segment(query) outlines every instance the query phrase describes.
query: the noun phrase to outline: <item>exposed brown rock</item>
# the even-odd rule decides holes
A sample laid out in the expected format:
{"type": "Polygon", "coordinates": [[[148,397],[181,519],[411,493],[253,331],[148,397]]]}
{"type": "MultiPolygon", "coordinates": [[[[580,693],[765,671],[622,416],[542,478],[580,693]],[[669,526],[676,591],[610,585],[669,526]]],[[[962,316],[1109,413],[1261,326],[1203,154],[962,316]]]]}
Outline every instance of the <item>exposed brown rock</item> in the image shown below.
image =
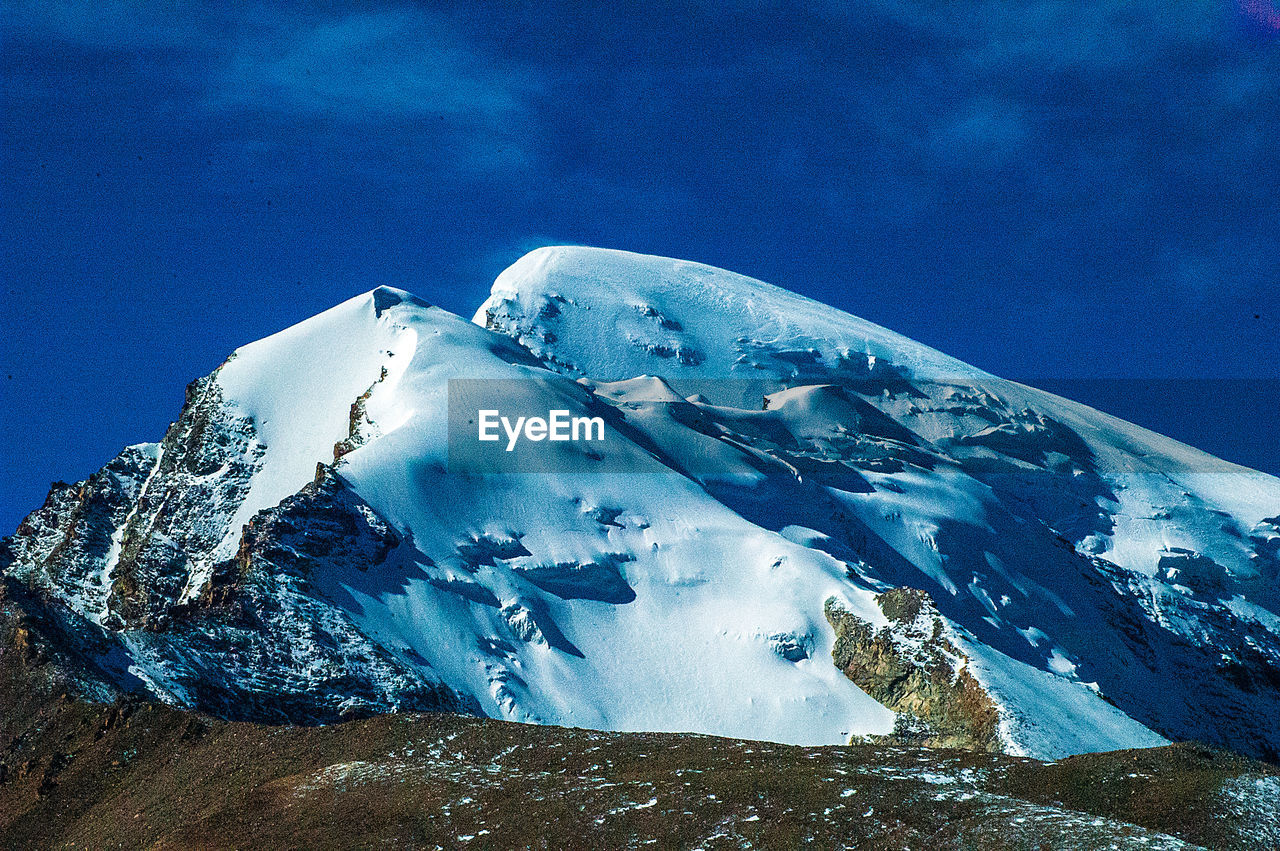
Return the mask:
{"type": "Polygon", "coordinates": [[[901,587],[876,596],[876,601],[891,625],[878,629],[841,608],[834,598],[828,600],[824,612],[837,633],[832,658],[844,674],[870,696],[899,715],[890,739],[930,747],[955,747],[995,753],[1003,750],[998,734],[999,710],[967,668],[968,658],[946,637],[943,623],[927,592],[901,587]]]}
{"type": "Polygon", "coordinates": [[[366,442],[365,425],[373,426],[366,413],[366,404],[377,385],[387,378],[388,372],[384,365],[378,378],[352,403],[349,413],[349,428],[348,437],[342,441],[334,444],[333,453],[333,459],[335,463],[345,455],[358,448],[366,442]]]}

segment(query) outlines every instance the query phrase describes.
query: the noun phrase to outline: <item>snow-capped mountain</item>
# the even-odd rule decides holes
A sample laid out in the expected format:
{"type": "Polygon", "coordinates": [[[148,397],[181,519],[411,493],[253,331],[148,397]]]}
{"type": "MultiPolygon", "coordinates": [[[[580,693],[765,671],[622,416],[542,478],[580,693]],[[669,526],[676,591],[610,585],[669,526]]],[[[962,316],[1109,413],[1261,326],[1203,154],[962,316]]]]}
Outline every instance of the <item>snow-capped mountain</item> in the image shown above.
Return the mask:
{"type": "Polygon", "coordinates": [[[814,745],[876,735],[1048,757],[1192,738],[1275,759],[1280,753],[1280,482],[1050,394],[999,379],[873,324],[752,279],[698,264],[596,249],[538,249],[504,272],[471,323],[399,290],[380,288],[236,352],[213,374],[190,385],[182,413],[160,443],[130,447],[84,483],[58,485],[0,549],[0,569],[28,606],[39,608],[92,680],[231,717],[305,722],[393,709],[451,709],[516,720],[616,730],[693,731],[814,745]],[[602,421],[602,440],[540,440],[476,442],[476,418],[488,407],[602,421]]]}

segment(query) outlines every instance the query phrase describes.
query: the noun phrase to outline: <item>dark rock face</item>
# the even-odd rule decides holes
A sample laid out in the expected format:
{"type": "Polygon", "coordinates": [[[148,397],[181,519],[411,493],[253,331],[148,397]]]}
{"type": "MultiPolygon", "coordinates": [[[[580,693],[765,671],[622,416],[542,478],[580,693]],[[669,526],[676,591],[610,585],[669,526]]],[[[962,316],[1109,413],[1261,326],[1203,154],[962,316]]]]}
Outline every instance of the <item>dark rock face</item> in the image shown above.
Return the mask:
{"type": "Polygon", "coordinates": [[[315,481],[275,507],[257,513],[241,531],[230,529],[265,452],[252,422],[223,401],[215,373],[189,385],[183,411],[160,444],[131,447],[82,484],[55,483],[44,505],[27,518],[12,537],[0,541],[0,565],[12,605],[25,614],[7,651],[41,663],[55,657],[76,674],[67,681],[71,691],[105,699],[133,690],[229,718],[292,723],[321,722],[397,709],[477,711],[472,702],[439,683],[418,659],[411,665],[362,633],[342,610],[317,589],[314,577],[384,570],[388,587],[402,582],[421,554],[342,483],[331,467],[320,466],[315,481]],[[147,673],[131,673],[134,662],[147,673]]]}
{"type": "Polygon", "coordinates": [[[31,590],[13,578],[0,579],[0,708],[0,743],[11,733],[10,724],[23,715],[62,695],[78,695],[96,701],[110,701],[127,693],[145,691],[145,685],[129,673],[130,658],[120,645],[119,638],[103,631],[58,600],[31,590]]]}
{"type": "Polygon", "coordinates": [[[878,630],[840,607],[829,599],[824,610],[837,635],[832,659],[851,681],[880,703],[898,713],[892,740],[932,747],[957,747],[990,752],[1002,751],[998,730],[999,714],[995,704],[966,668],[966,656],[945,636],[942,620],[927,593],[905,587],[880,594],[876,600],[891,625],[878,630]]]}
{"type": "Polygon", "coordinates": [[[389,584],[394,584],[415,551],[330,471],[276,507],[258,513],[245,528],[236,557],[219,563],[199,599],[173,609],[165,632],[137,636],[167,673],[166,687],[182,701],[228,718],[294,722],[317,722],[394,710],[471,711],[471,707],[450,689],[422,675],[421,664],[409,665],[363,634],[337,606],[322,597],[311,580],[315,574],[351,571],[387,571],[389,584]]]}
{"type": "Polygon", "coordinates": [[[28,516],[11,537],[0,542],[0,570],[53,597],[65,600],[82,600],[87,610],[102,611],[107,599],[102,574],[103,566],[111,555],[116,531],[124,523],[154,463],[156,447],[151,444],[126,448],[101,470],[79,484],[54,483],[42,507],[28,516]]]}
{"type": "Polygon", "coordinates": [[[121,533],[119,557],[111,572],[111,589],[105,623],[114,628],[163,629],[173,606],[179,604],[195,573],[210,566],[214,551],[228,533],[228,523],[247,495],[251,478],[260,465],[266,447],[257,440],[254,423],[223,404],[215,373],[188,386],[184,410],[160,444],[155,469],[141,491],[121,533]]]}
{"type": "Polygon", "coordinates": [[[214,551],[227,535],[229,522],[247,495],[250,479],[260,465],[265,448],[257,439],[253,423],[223,403],[214,374],[189,385],[183,411],[160,444],[129,447],[100,471],[78,485],[55,484],[42,508],[31,514],[1,547],[0,565],[10,575],[72,605],[111,628],[163,629],[171,608],[179,603],[195,572],[210,565],[214,551]]]}
{"type": "Polygon", "coordinates": [[[316,591],[311,578],[320,572],[387,571],[393,584],[414,550],[328,469],[321,478],[275,508],[258,513],[245,528],[236,555],[217,564],[203,593],[191,602],[167,605],[163,621],[152,619],[145,629],[107,630],[83,618],[57,599],[9,578],[10,596],[20,599],[24,620],[12,629],[11,652],[39,662],[57,653],[86,687],[76,690],[102,697],[124,690],[151,691],[162,698],[231,719],[300,723],[322,722],[395,710],[475,712],[473,705],[422,672],[422,664],[409,665],[364,635],[339,608],[316,591]],[[151,672],[145,684],[128,673],[130,657],[144,660],[151,672]]]}

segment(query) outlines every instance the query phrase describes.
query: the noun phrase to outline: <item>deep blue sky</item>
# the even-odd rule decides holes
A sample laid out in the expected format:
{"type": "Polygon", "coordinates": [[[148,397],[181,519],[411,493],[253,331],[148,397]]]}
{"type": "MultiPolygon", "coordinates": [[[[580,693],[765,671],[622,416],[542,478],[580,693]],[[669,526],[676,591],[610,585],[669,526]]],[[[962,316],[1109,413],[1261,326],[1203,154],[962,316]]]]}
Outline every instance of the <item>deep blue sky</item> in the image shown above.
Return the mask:
{"type": "MultiPolygon", "coordinates": [[[[1280,20],[1269,0],[864,0],[848,3],[599,3],[432,3],[213,4],[7,1],[3,15],[2,308],[0,315],[0,535],[40,502],[51,479],[81,479],[128,443],[158,439],[181,405],[184,383],[211,370],[231,350],[379,284],[394,284],[469,316],[499,271],[528,248],[554,241],[593,244],[696,259],[765,279],[871,319],[1004,376],[1039,379],[1280,379],[1280,20]]],[[[1082,399],[1242,462],[1280,473],[1277,382],[1205,380],[1191,384],[1071,383],[1082,399]]]]}

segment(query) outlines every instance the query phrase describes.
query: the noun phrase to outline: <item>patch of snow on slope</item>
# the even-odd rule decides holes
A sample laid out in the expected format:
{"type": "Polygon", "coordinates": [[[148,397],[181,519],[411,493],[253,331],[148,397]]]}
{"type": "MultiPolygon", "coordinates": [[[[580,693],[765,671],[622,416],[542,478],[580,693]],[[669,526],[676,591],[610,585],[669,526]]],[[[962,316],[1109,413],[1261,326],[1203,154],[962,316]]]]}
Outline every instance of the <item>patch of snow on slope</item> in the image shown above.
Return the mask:
{"type": "Polygon", "coordinates": [[[333,445],[347,437],[352,403],[377,379],[385,365],[390,383],[400,378],[415,347],[414,331],[397,321],[398,311],[376,309],[377,293],[392,292],[403,297],[404,311],[426,311],[426,305],[408,294],[383,288],[351,299],[308,320],[237,350],[217,375],[224,399],[253,421],[261,442],[268,446],[264,462],[236,519],[243,523],[259,509],[277,504],[314,477],[317,462],[333,462],[333,445]]]}
{"type": "Polygon", "coordinates": [[[984,645],[960,637],[958,643],[970,659],[970,670],[1001,708],[1000,733],[1010,753],[1044,759],[1056,759],[1074,754],[1140,747],[1155,747],[1169,744],[1169,740],[1149,730],[1103,699],[1088,686],[1014,660],[984,645]]]}

